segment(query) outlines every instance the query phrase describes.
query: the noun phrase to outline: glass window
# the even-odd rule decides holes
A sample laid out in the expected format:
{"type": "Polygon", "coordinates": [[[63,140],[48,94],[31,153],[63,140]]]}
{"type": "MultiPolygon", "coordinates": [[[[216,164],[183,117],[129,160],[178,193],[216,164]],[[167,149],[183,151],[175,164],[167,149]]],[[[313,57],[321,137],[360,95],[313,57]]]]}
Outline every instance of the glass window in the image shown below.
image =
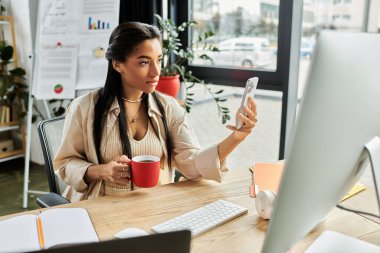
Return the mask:
{"type": "Polygon", "coordinates": [[[344,15],[342,16],[344,20],[349,21],[351,17],[350,15],[344,15]]]}
{"type": "Polygon", "coordinates": [[[360,32],[366,30],[370,32],[380,32],[380,10],[379,6],[374,4],[369,7],[369,11],[365,11],[366,5],[366,0],[332,0],[328,1],[324,0],[311,0],[304,3],[304,13],[307,11],[313,15],[303,16],[302,29],[302,35],[300,53],[300,62],[298,90],[299,97],[301,96],[304,88],[311,57],[313,53],[315,41],[315,36],[319,30],[336,30],[356,32],[360,32]],[[369,27],[364,27],[365,23],[364,21],[367,21],[369,27]],[[365,16],[367,12],[369,16],[365,16]],[[311,20],[310,16],[314,17],[311,20]]]}
{"type": "Polygon", "coordinates": [[[203,44],[193,45],[204,32],[212,30],[216,35],[207,39],[207,44],[219,47],[220,52],[208,54],[214,61],[200,60],[189,62],[189,68],[195,76],[208,83],[231,86],[241,90],[247,79],[253,76],[260,77],[258,89],[262,91],[265,96],[277,97],[279,106],[276,110],[278,114],[279,135],[274,136],[279,144],[279,158],[283,159],[285,143],[285,123],[287,112],[286,99],[282,99],[282,92],[288,90],[290,49],[289,37],[292,26],[291,22],[292,4],[288,4],[293,0],[280,1],[276,0],[171,0],[169,7],[169,16],[175,19],[177,23],[185,22],[189,20],[194,20],[198,23],[187,33],[181,35],[186,45],[191,47],[196,55],[204,55],[203,44]]]}
{"type": "MultiPolygon", "coordinates": [[[[214,67],[263,70],[272,71],[276,71],[277,61],[277,51],[279,8],[279,0],[264,1],[260,0],[191,0],[192,7],[190,13],[190,18],[196,21],[198,25],[194,27],[190,33],[190,41],[194,41],[202,34],[207,31],[213,31],[216,35],[211,37],[206,41],[210,44],[216,45],[219,48],[220,52],[207,52],[207,55],[211,57],[214,61],[200,60],[195,60],[189,64],[196,66],[203,66],[208,65],[214,67]]],[[[199,54],[203,54],[203,45],[197,45],[192,48],[199,54]]]]}

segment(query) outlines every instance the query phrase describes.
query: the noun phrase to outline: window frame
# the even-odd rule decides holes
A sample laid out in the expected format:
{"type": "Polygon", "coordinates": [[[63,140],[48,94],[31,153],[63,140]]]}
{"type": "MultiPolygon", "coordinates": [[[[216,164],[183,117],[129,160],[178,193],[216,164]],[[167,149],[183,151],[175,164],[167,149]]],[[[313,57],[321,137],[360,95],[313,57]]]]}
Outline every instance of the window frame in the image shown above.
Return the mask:
{"type": "MultiPolygon", "coordinates": [[[[280,136],[279,155],[279,159],[283,159],[285,151],[285,144],[287,112],[289,80],[290,60],[290,55],[292,28],[293,4],[293,0],[280,0],[279,5],[278,47],[277,52],[277,65],[275,71],[251,70],[227,68],[219,68],[202,66],[188,66],[195,76],[207,82],[219,85],[226,85],[236,87],[244,87],[246,80],[254,75],[260,78],[258,89],[280,91],[283,93],[282,100],[281,125],[280,136]]],[[[185,22],[189,19],[190,0],[168,0],[168,17],[177,23],[185,22]]],[[[188,33],[182,33],[180,38],[184,45],[187,46],[189,36],[188,33]]]]}

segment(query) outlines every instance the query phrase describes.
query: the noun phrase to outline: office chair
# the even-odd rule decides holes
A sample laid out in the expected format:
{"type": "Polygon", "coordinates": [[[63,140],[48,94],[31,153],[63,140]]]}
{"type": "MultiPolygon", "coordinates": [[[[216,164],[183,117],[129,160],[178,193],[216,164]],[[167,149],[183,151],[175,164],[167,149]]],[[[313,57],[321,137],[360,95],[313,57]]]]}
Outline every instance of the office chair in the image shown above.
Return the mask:
{"type": "Polygon", "coordinates": [[[64,204],[70,203],[68,200],[61,196],[61,194],[64,190],[66,188],[66,184],[55,174],[53,167],[53,160],[56,153],[59,147],[61,140],[64,122],[65,116],[49,119],[41,121],[38,125],[38,132],[44,158],[46,171],[49,185],[50,193],[42,195],[37,197],[36,201],[39,206],[43,207],[47,207],[64,204]]]}

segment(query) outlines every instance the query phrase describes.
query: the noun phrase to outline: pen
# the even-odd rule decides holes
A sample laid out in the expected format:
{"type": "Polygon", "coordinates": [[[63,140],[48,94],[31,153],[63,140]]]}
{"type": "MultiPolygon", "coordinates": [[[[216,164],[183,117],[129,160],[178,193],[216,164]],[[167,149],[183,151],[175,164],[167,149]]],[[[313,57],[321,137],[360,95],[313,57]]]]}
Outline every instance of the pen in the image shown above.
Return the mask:
{"type": "MultiPolygon", "coordinates": [[[[45,249],[45,246],[43,233],[41,220],[39,216],[37,216],[37,225],[39,240],[40,247],[41,249],[45,249]]],[[[40,212],[41,214],[41,211],[40,212]]]]}
{"type": "Polygon", "coordinates": [[[256,188],[254,176],[254,172],[252,168],[250,166],[249,170],[251,173],[251,178],[250,193],[250,197],[255,198],[256,196],[256,188]]]}
{"type": "Polygon", "coordinates": [[[251,173],[251,181],[252,179],[251,184],[254,185],[254,172],[252,168],[249,168],[249,170],[251,173]]]}

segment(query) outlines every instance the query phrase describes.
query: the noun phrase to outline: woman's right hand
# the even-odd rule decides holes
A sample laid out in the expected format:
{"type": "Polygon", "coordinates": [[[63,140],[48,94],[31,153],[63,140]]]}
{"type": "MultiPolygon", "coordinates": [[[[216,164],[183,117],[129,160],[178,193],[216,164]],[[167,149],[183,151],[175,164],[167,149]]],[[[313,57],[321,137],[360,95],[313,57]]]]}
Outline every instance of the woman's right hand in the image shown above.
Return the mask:
{"type": "Polygon", "coordinates": [[[129,168],[130,160],[127,156],[123,155],[119,157],[117,157],[104,166],[101,174],[101,178],[104,180],[121,185],[127,186],[129,184],[130,178],[129,168]]]}
{"type": "Polygon", "coordinates": [[[118,157],[106,164],[93,165],[89,166],[85,174],[84,179],[85,183],[90,183],[99,179],[104,180],[121,185],[128,186],[130,179],[129,168],[130,160],[127,156],[123,155],[118,157]]]}

